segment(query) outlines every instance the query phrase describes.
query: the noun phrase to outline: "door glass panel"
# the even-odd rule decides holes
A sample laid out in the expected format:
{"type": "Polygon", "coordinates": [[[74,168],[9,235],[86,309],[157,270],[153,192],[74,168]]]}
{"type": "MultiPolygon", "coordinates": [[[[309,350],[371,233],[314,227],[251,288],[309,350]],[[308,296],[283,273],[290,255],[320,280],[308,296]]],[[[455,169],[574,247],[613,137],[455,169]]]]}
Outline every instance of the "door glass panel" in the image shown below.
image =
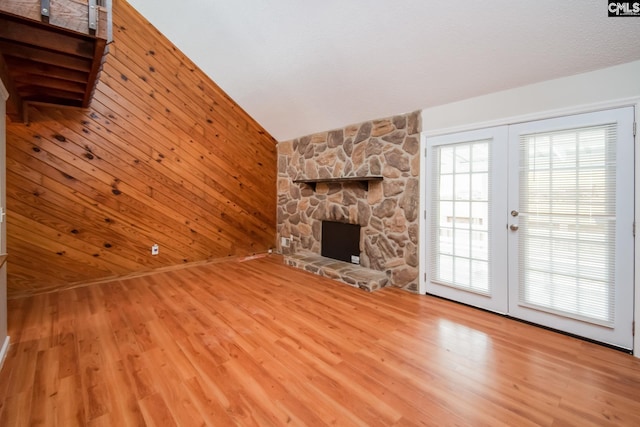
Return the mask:
{"type": "Polygon", "coordinates": [[[490,294],[489,214],[490,186],[490,139],[435,147],[433,174],[434,189],[432,203],[435,213],[432,217],[432,230],[440,239],[433,239],[432,258],[432,281],[484,295],[490,294]]]}
{"type": "Polygon", "coordinates": [[[521,305],[605,326],[613,326],[615,293],[616,181],[616,129],[613,124],[539,134],[521,135],[520,140],[520,166],[519,299],[521,305]]]}

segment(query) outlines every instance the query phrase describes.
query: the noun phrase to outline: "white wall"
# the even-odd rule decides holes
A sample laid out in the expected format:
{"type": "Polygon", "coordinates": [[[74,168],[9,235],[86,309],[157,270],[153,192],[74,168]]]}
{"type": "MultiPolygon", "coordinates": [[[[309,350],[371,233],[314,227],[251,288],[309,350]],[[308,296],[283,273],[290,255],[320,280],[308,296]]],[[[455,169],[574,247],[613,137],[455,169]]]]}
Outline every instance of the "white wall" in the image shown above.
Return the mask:
{"type": "Polygon", "coordinates": [[[629,63],[578,75],[552,80],[486,95],[423,110],[422,115],[422,129],[427,135],[454,132],[496,125],[508,124],[548,117],[550,113],[557,116],[569,113],[582,112],[595,108],[602,109],[604,103],[615,103],[619,101],[627,101],[640,97],[640,60],[629,63]]]}
{"type": "MultiPolygon", "coordinates": [[[[9,95],[0,79],[0,207],[4,208],[6,205],[6,184],[5,180],[6,176],[5,172],[6,158],[6,148],[5,144],[6,140],[6,100],[9,95]]],[[[9,344],[9,340],[7,326],[7,281],[6,277],[7,265],[5,263],[0,270],[0,369],[8,350],[9,344]]],[[[0,254],[6,253],[6,220],[0,224],[0,254]]]]}
{"type": "MultiPolygon", "coordinates": [[[[425,138],[429,136],[521,122],[616,107],[633,105],[636,109],[636,122],[640,121],[640,60],[578,75],[551,80],[422,110],[423,145],[422,150],[423,154],[426,146],[425,138]]],[[[640,322],[640,243],[640,239],[636,239],[635,248],[635,321],[640,322]]],[[[636,149],[635,200],[636,224],[640,224],[640,149],[636,149]]],[[[634,339],[634,354],[640,358],[640,339],[634,339]]],[[[426,179],[425,168],[421,167],[421,189],[426,179]]],[[[427,259],[422,243],[421,248],[421,260],[427,259]]],[[[421,279],[427,267],[423,261],[421,265],[421,279]]],[[[424,219],[420,229],[426,230],[424,219]]],[[[636,147],[640,137],[636,134],[636,147]]],[[[421,284],[421,293],[425,285],[421,284]]]]}

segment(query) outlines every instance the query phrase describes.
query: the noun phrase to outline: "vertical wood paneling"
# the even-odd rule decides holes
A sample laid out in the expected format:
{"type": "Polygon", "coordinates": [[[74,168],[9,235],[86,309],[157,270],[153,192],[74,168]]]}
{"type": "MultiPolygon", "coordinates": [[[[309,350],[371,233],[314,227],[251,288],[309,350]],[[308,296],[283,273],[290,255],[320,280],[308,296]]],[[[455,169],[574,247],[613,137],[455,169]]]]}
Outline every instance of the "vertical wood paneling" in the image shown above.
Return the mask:
{"type": "Polygon", "coordinates": [[[7,123],[7,181],[9,276],[9,294],[14,297],[191,262],[263,252],[275,245],[276,152],[274,139],[126,2],[118,0],[113,3],[114,37],[90,109],[86,111],[38,106],[29,106],[30,124],[7,123]],[[151,257],[149,248],[155,243],[160,244],[160,255],[151,257]]]}

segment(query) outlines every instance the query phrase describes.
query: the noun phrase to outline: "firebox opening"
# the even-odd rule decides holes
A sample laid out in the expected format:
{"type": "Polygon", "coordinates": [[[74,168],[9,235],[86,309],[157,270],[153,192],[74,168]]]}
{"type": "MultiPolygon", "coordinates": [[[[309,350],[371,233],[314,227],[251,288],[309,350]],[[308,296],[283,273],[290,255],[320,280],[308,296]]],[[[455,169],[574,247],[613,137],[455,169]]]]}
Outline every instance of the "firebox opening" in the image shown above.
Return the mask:
{"type": "Polygon", "coordinates": [[[329,221],[322,221],[321,255],[327,257],[355,264],[360,264],[360,225],[329,221]]]}

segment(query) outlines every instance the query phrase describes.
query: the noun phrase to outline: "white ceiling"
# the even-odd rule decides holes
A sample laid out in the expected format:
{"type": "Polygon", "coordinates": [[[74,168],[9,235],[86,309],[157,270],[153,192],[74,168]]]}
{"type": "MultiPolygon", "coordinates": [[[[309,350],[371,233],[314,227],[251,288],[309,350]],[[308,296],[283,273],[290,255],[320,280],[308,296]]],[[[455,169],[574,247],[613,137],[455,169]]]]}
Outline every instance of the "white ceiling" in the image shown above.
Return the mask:
{"type": "Polygon", "coordinates": [[[606,0],[454,0],[332,0],[312,1],[288,0],[128,0],[132,5],[189,57],[243,108],[279,141],[360,122],[444,104],[480,95],[550,79],[576,74],[640,59],[640,17],[608,18],[606,0]]]}

